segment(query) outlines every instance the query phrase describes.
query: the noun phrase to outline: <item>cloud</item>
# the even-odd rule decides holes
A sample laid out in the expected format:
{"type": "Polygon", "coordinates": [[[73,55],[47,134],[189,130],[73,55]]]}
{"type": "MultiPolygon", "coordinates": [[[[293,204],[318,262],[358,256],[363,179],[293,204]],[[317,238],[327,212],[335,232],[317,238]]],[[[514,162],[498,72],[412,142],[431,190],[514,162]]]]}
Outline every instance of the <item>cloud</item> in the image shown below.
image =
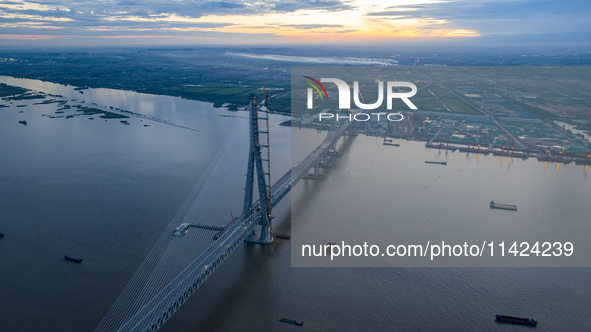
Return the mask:
{"type": "Polygon", "coordinates": [[[0,34],[0,39],[7,40],[43,40],[59,38],[63,38],[62,36],[50,35],[16,35],[4,34],[0,34]]]}
{"type": "Polygon", "coordinates": [[[353,9],[355,8],[351,5],[341,1],[329,0],[324,1],[322,0],[317,1],[315,0],[285,0],[276,2],[272,8],[278,12],[294,12],[298,10],[320,10],[341,11],[353,9]]]}
{"type": "Polygon", "coordinates": [[[365,14],[367,16],[386,16],[405,17],[411,17],[408,15],[401,15],[401,12],[403,11],[383,11],[381,12],[373,12],[365,14]]]}
{"type": "MultiPolygon", "coordinates": [[[[26,33],[28,29],[41,27],[45,21],[45,25],[54,29],[67,28],[81,34],[118,29],[123,33],[127,31],[188,31],[214,30],[234,25],[234,22],[204,22],[203,16],[246,16],[271,15],[308,9],[313,10],[328,10],[335,11],[351,8],[338,0],[307,0],[299,1],[293,0],[245,2],[241,0],[209,1],[179,0],[109,0],[105,1],[85,0],[72,1],[66,0],[33,1],[28,0],[10,0],[0,2],[0,25],[15,30],[10,32],[26,33]]],[[[315,29],[309,24],[302,24],[299,28],[305,30],[315,29]]],[[[298,28],[295,24],[291,28],[298,28]]]]}
{"type": "Polygon", "coordinates": [[[398,64],[398,61],[389,59],[365,58],[337,57],[315,57],[293,56],[273,54],[258,54],[248,53],[226,52],[226,55],[243,57],[257,59],[279,61],[286,62],[303,63],[325,65],[354,65],[377,66],[393,66],[398,64]]]}
{"type": "Polygon", "coordinates": [[[279,24],[280,27],[284,27],[301,29],[308,30],[318,29],[327,28],[342,28],[343,26],[344,25],[334,24],[279,24]]]}
{"type": "Polygon", "coordinates": [[[454,0],[448,1],[433,2],[426,4],[391,6],[383,11],[368,12],[366,16],[384,16],[405,15],[415,18],[433,18],[449,22],[448,26],[453,29],[464,30],[475,30],[484,35],[502,34],[507,35],[534,34],[544,35],[570,31],[574,33],[583,30],[589,32],[588,18],[591,14],[591,7],[588,0],[572,0],[566,1],[544,0],[454,0]]]}
{"type": "MultiPolygon", "coordinates": [[[[0,26],[4,35],[39,35],[41,31],[62,31],[72,36],[94,36],[101,33],[128,35],[131,31],[151,35],[204,36],[212,32],[220,33],[216,37],[223,41],[223,35],[231,36],[228,41],[233,40],[239,34],[255,39],[259,36],[275,36],[275,41],[291,42],[306,41],[315,42],[415,38],[435,38],[446,37],[463,38],[469,36],[501,36],[536,35],[540,38],[572,34],[579,36],[591,33],[588,19],[591,15],[591,7],[586,0],[571,0],[562,2],[551,0],[396,0],[271,0],[259,1],[227,0],[220,1],[174,0],[0,0],[0,26]]],[[[577,38],[588,41],[588,37],[577,38]]]]}

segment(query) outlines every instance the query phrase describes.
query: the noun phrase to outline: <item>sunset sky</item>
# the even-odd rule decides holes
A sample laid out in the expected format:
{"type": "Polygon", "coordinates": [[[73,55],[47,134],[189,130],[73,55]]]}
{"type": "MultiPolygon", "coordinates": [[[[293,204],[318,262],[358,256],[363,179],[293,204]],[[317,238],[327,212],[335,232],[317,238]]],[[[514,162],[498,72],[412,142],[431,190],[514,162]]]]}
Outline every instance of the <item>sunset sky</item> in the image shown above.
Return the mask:
{"type": "Polygon", "coordinates": [[[185,44],[233,44],[332,43],[379,42],[399,40],[457,40],[470,38],[474,40],[487,38],[500,42],[538,41],[543,42],[588,42],[591,31],[590,17],[591,6],[587,0],[562,1],[546,0],[368,0],[319,0],[245,1],[235,0],[213,1],[177,0],[65,0],[38,1],[19,0],[0,0],[0,45],[52,45],[185,44]]]}

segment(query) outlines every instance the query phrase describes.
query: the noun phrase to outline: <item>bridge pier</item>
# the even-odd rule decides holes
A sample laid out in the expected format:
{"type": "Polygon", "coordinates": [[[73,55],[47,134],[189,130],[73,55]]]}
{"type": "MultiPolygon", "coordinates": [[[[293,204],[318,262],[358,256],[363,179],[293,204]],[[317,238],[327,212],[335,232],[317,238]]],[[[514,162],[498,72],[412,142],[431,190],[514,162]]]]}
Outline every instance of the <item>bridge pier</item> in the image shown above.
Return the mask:
{"type": "Polygon", "coordinates": [[[311,173],[307,173],[303,178],[305,179],[318,180],[322,179],[323,175],[324,174],[320,174],[319,170],[320,166],[320,161],[313,166],[314,173],[310,174],[311,173]]]}
{"type": "Polygon", "coordinates": [[[326,168],[332,167],[333,166],[332,159],[329,154],[328,152],[327,154],[325,154],[319,163],[318,162],[319,167],[326,168]]]}
{"type": "Polygon", "coordinates": [[[338,150],[337,152],[336,146],[336,142],[328,151],[328,155],[331,156],[340,156],[341,154],[338,150]]]}
{"type": "Polygon", "coordinates": [[[265,225],[261,225],[261,229],[260,233],[257,233],[253,231],[253,233],[248,236],[244,241],[248,243],[264,244],[268,244],[272,242],[273,242],[274,238],[272,235],[272,230],[271,225],[270,223],[265,225]]]}

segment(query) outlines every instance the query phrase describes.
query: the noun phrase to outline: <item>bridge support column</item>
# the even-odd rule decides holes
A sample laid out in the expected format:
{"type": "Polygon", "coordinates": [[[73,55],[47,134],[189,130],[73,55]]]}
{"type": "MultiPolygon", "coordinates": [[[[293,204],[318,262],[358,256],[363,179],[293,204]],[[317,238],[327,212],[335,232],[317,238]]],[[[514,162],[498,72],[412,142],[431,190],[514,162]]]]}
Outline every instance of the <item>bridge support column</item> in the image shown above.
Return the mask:
{"type": "Polygon", "coordinates": [[[330,156],[340,156],[341,154],[336,148],[336,144],[335,144],[329,149],[328,154],[330,156]]]}
{"type": "Polygon", "coordinates": [[[320,163],[316,163],[313,167],[313,172],[311,175],[310,173],[306,174],[303,178],[305,179],[318,180],[322,179],[323,175],[324,174],[320,174],[319,170],[320,166],[320,163]]]}
{"type": "Polygon", "coordinates": [[[261,229],[260,233],[254,233],[247,237],[244,241],[248,243],[264,244],[268,244],[273,242],[274,238],[272,235],[272,231],[271,224],[266,224],[268,225],[261,225],[261,229]]]}
{"type": "MultiPolygon", "coordinates": [[[[270,189],[267,185],[265,178],[266,174],[263,165],[261,155],[261,145],[259,141],[258,115],[256,98],[252,93],[249,99],[250,121],[249,119],[250,130],[250,142],[249,157],[247,171],[247,176],[243,209],[243,214],[253,213],[257,215],[258,223],[261,228],[260,234],[253,233],[244,241],[252,243],[267,244],[273,241],[271,221],[271,198],[270,189]],[[253,200],[254,180],[256,175],[259,194],[259,201],[260,211],[252,211],[253,200]]],[[[266,148],[269,148],[267,144],[266,148]]]]}
{"type": "Polygon", "coordinates": [[[329,154],[330,153],[326,153],[321,160],[318,165],[319,165],[319,167],[325,168],[332,167],[332,159],[329,154]]]}

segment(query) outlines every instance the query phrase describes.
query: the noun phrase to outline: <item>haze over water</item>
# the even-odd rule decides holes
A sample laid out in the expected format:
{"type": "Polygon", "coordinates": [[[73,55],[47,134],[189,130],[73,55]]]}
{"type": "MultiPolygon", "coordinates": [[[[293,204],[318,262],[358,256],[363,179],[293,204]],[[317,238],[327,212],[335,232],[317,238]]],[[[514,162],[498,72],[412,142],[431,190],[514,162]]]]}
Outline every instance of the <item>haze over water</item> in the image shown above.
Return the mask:
{"type": "MultiPolygon", "coordinates": [[[[96,117],[50,118],[40,115],[54,113],[56,104],[32,105],[42,100],[17,101],[0,112],[0,231],[7,236],[0,241],[0,261],[5,268],[0,276],[1,320],[5,330],[92,331],[104,316],[233,130],[247,134],[245,113],[215,109],[207,103],[107,89],[90,89],[81,94],[73,89],[42,82],[1,77],[0,81],[105,106],[111,106],[170,121],[199,130],[192,131],[135,117],[128,119],[130,126],[96,117]],[[78,265],[62,260],[67,252],[84,258],[84,263],[78,265]],[[17,123],[26,118],[27,127],[17,123]]],[[[163,331],[232,330],[289,330],[295,327],[277,322],[282,316],[304,321],[306,330],[321,331],[362,330],[490,330],[509,331],[519,327],[494,323],[495,313],[536,317],[540,331],[590,330],[591,272],[590,268],[291,268],[292,244],[279,239],[265,247],[242,245],[165,325],[163,331]]],[[[299,215],[303,234],[313,241],[312,229],[346,229],[353,238],[362,230],[393,232],[383,221],[399,221],[408,226],[428,220],[455,227],[467,234],[481,230],[483,220],[467,218],[463,214],[486,215],[493,212],[500,223],[514,217],[511,231],[528,231],[517,226],[520,222],[535,225],[534,220],[546,213],[556,214],[555,220],[588,220],[590,186],[582,166],[549,164],[548,168],[534,160],[521,161],[470,155],[424,150],[424,143],[399,141],[401,148],[383,146],[377,138],[361,136],[347,139],[344,153],[322,181],[298,183],[291,196],[293,209],[299,215]],[[383,197],[381,203],[362,221],[357,216],[341,219],[342,211],[357,212],[349,207],[354,197],[383,197]],[[509,211],[489,211],[487,201],[499,197],[519,206],[519,213],[508,216],[509,211]],[[448,160],[448,166],[424,165],[423,160],[448,160]],[[387,186],[391,178],[390,169],[399,172],[392,186],[387,186]],[[382,175],[384,186],[375,185],[377,175],[382,175]],[[452,200],[453,208],[445,207],[452,200]]],[[[209,200],[222,216],[241,211],[247,148],[246,136],[232,141],[223,173],[209,200]]],[[[272,119],[274,179],[281,177],[290,166],[290,128],[277,125],[287,118],[278,115],[272,119]]],[[[275,210],[274,228],[281,233],[290,230],[289,197],[275,210]]],[[[300,131],[311,142],[320,142],[324,134],[311,130],[300,131]]]]}

